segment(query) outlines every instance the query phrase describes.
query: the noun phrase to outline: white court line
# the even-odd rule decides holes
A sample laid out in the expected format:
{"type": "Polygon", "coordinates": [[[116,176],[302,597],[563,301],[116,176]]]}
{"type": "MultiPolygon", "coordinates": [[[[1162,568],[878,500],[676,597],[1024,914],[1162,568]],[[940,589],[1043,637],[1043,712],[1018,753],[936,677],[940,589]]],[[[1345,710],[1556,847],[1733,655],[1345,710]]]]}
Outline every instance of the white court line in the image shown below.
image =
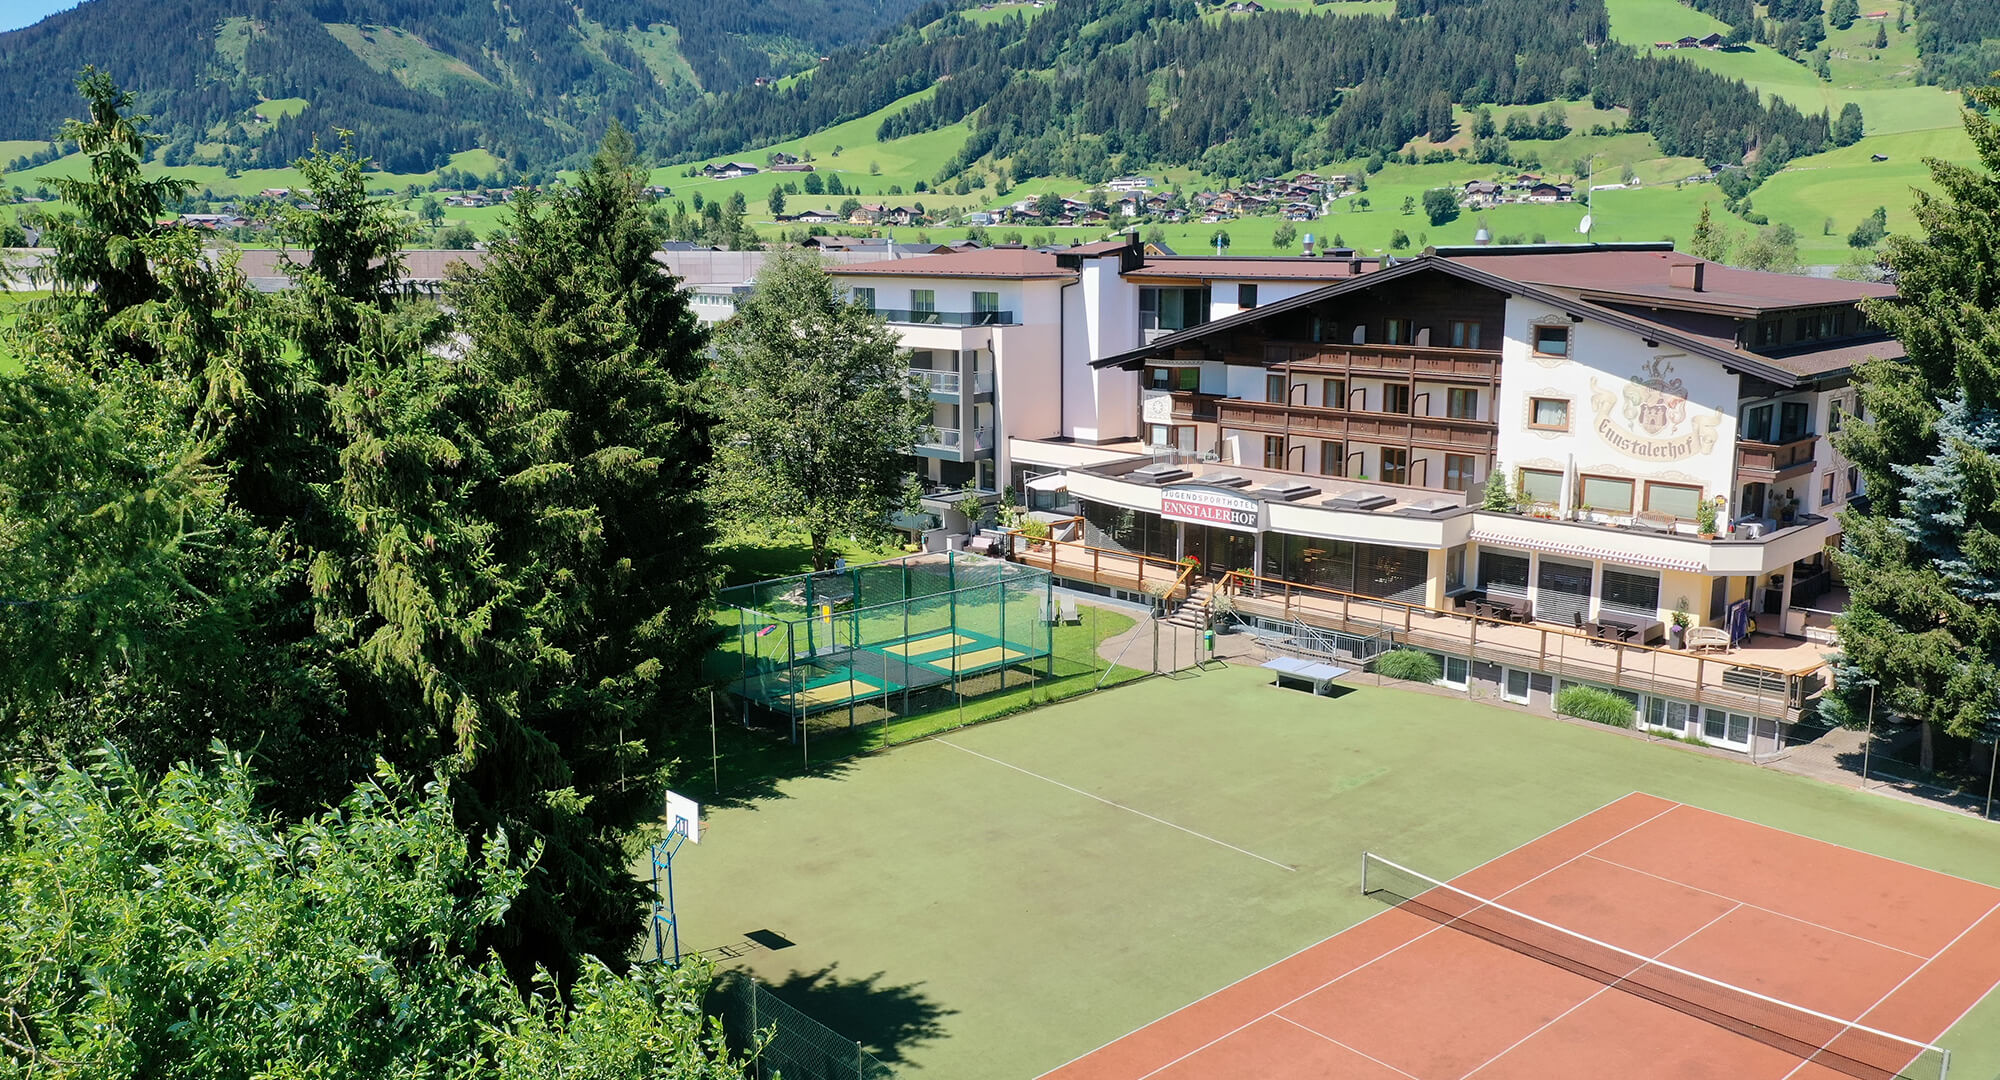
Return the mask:
{"type": "Polygon", "coordinates": [[[1929,959],[1925,954],[1916,953],[1795,916],[1783,911],[1748,902],[1729,895],[1698,887],[1686,882],[1656,874],[1613,860],[1593,855],[1590,859],[1721,899],[1845,937],[1922,960],[1929,959]]]}
{"type": "Polygon", "coordinates": [[[1363,1058],[1412,1080],[1421,1080],[1415,1075],[1363,1052],[1324,1033],[1283,1016],[1274,1014],[1274,1018],[1290,1025],[1363,1058]]]}
{"type": "Polygon", "coordinates": [[[934,736],[931,740],[1076,793],[1104,804],[1130,813],[1269,864],[1287,872],[1297,872],[1297,867],[1287,865],[1208,835],[1040,774],[934,736]]]}
{"type": "Polygon", "coordinates": [[[1689,805],[1690,809],[1795,837],[1838,849],[1855,853],[1924,872],[1978,886],[1990,892],[2000,891],[1992,883],[1980,881],[1887,856],[1791,830],[1768,825],[1735,815],[1702,807],[1689,805]]]}
{"type": "MultiPolygon", "coordinates": [[[[1460,1080],[1466,1080],[1489,1066],[1499,1059],[1553,1026],[1597,997],[1615,988],[1632,974],[1645,965],[1640,965],[1589,995],[1559,1015],[1539,1027],[1464,1075],[1460,1080]]],[[[1654,954],[1652,959],[1657,960],[1746,905],[1738,901],[1735,906],[1725,911],[1666,948],[1654,954]]]]}
{"type": "MultiPolygon", "coordinates": [[[[1329,941],[1395,909],[1391,907],[1384,907],[1348,927],[1320,939],[1214,990],[1081,1054],[1041,1074],[1045,1077],[1061,1070],[1203,1001],[1227,992],[1240,984],[1281,966],[1329,941]]],[[[1530,846],[1614,805],[1639,795],[1668,802],[1660,797],[1634,790],[1551,828],[1539,835],[1466,870],[1465,875],[1484,868],[1522,849],[1530,846]]]]}
{"type": "MultiPolygon", "coordinates": [[[[1455,917],[1447,922],[1438,924],[1408,940],[1385,951],[1379,955],[1338,975],[1271,1010],[1266,1015],[1277,1015],[1287,1008],[1359,971],[1371,966],[1434,933],[1441,931],[1457,921],[1455,917]]],[[[1666,809],[1595,845],[1590,849],[1566,860],[1494,896],[1493,900],[1501,899],[1572,863],[1600,847],[1649,824],[1682,805],[1675,803],[1666,809]]],[[[1257,1021],[1253,1020],[1144,1075],[1138,1080],[1144,1080],[1217,1043],[1232,1037],[1257,1021]]]]}
{"type": "MultiPolygon", "coordinates": [[[[1947,952],[1966,936],[2000,910],[2000,903],[1997,903],[1978,919],[1967,925],[1961,932],[1929,959],[1912,971],[1867,1009],[1861,1012],[1856,1018],[1856,1025],[1879,1008],[1932,963],[1947,952]]],[[[1789,1080],[1827,1048],[1822,1047],[1804,1060],[1781,1080],[1789,1080]]]]}

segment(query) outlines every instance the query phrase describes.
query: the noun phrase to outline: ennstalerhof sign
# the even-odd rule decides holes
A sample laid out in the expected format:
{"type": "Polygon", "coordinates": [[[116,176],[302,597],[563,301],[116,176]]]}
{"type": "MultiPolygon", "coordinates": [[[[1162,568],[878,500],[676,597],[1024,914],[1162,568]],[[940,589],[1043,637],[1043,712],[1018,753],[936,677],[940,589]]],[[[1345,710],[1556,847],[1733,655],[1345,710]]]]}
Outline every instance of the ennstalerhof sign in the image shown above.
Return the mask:
{"type": "Polygon", "coordinates": [[[1161,514],[1164,519],[1183,521],[1254,533],[1260,531],[1262,523],[1262,503],[1228,488],[1196,485],[1164,488],[1161,493],[1161,514]]]}

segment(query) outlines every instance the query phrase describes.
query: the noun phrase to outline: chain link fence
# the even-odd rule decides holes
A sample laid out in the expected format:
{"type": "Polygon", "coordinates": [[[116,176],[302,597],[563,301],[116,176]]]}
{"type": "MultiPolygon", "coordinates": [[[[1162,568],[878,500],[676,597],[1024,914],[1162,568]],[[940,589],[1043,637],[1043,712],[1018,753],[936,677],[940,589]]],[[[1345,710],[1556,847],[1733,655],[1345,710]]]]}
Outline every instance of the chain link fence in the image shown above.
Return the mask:
{"type": "Polygon", "coordinates": [[[750,1054],[750,1080],[894,1080],[895,1073],[855,1041],[844,1037],[791,1006],[743,972],[732,972],[720,978],[710,991],[707,1009],[721,1020],[732,1049],[750,1054]]]}

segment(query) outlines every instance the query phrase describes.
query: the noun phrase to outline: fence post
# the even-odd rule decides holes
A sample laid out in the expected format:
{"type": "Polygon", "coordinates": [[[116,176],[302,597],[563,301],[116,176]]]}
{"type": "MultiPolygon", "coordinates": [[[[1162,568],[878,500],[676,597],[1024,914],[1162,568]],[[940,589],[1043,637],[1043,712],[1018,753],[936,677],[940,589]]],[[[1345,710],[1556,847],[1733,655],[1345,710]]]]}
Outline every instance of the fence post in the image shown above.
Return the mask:
{"type": "Polygon", "coordinates": [[[1871,685],[1867,727],[1864,742],[1864,754],[1861,786],[1865,790],[1869,775],[1873,736],[1873,728],[1875,705],[1875,686],[1871,685]]]}
{"type": "Polygon", "coordinates": [[[1995,792],[1995,780],[1996,774],[2000,774],[2000,733],[1996,733],[1992,760],[1989,767],[1989,783],[1985,810],[1982,816],[1984,820],[1991,818],[1995,792]]]}
{"type": "MultiPolygon", "coordinates": [[[[750,1004],[750,1025],[749,1036],[754,1039],[759,1029],[757,1007],[757,986],[753,977],[746,976],[743,984],[746,988],[750,1004]]],[[[758,1053],[756,1061],[757,1071],[760,1078],[763,1072],[762,1061],[762,1054],[758,1053]]]]}

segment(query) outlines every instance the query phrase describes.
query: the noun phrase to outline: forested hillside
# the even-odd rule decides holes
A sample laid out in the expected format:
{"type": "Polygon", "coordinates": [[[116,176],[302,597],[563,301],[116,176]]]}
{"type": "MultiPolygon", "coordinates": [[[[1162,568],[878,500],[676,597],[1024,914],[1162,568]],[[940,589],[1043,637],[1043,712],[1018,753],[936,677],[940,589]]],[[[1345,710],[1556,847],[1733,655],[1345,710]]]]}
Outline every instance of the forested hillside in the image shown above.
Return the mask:
{"type": "Polygon", "coordinates": [[[981,161],[1007,161],[1014,180],[1059,173],[1094,180],[1145,165],[1182,165],[1220,176],[1262,176],[1303,164],[1397,150],[1417,135],[1449,136],[1454,105],[1525,104],[1587,97],[1596,107],[1630,109],[1629,130],[1652,133],[1666,153],[1734,163],[1781,139],[1788,154],[1815,152],[1829,145],[1830,118],[1759,97],[1740,83],[1671,59],[1654,58],[1609,41],[1604,0],[1400,0],[1396,17],[1364,15],[1336,18],[1284,10],[1217,21],[1192,0],[1066,0],[1033,21],[977,24],[955,15],[927,28],[908,27],[874,49],[840,53],[808,79],[782,89],[747,87],[688,114],[670,127],[667,147],[690,159],[778,141],[861,115],[935,82],[936,94],[882,122],[883,138],[969,121],[974,131],[939,180],[981,161]]]}
{"type": "Polygon", "coordinates": [[[1919,0],[1916,10],[1919,47],[1924,57],[1926,78],[1940,85],[1951,86],[1976,85],[2000,68],[2000,4],[1990,0],[1919,0]]]}
{"type": "Polygon", "coordinates": [[[285,165],[336,128],[352,129],[373,158],[395,171],[426,171],[452,152],[484,146],[521,170],[545,164],[593,144],[613,117],[644,134],[711,91],[724,91],[811,64],[825,51],[865,37],[909,12],[914,0],[527,0],[502,5],[451,0],[93,0],[30,27],[0,36],[0,139],[44,139],[74,112],[73,77],[86,63],[114,73],[156,117],[172,158],[252,167],[285,165]],[[291,108],[262,110],[260,101],[297,101],[291,108]]]}

